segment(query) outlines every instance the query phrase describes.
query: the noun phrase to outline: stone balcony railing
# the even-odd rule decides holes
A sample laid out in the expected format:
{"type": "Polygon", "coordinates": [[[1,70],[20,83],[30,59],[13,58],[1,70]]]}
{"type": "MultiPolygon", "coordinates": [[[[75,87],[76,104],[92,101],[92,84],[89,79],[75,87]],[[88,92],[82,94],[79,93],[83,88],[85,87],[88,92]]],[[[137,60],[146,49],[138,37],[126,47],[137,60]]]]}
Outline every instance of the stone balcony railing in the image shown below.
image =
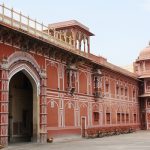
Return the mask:
{"type": "Polygon", "coordinates": [[[123,75],[131,76],[131,77],[136,79],[137,77],[136,75],[126,70],[107,62],[107,59],[100,56],[96,56],[90,53],[85,52],[80,50],[75,47],[74,42],[72,38],[62,34],[60,31],[56,31],[55,29],[51,28],[50,28],[42,23],[37,22],[37,21],[32,19],[28,16],[23,15],[21,12],[19,13],[15,11],[12,9],[8,8],[3,4],[4,5],[0,5],[0,24],[11,28],[20,32],[24,32],[24,33],[49,43],[61,48],[65,50],[75,54],[83,57],[89,60],[93,63],[101,64],[102,65],[114,71],[115,71],[125,74],[123,75]],[[65,38],[64,39],[69,39],[69,42],[62,39],[63,38],[60,37],[65,36],[65,38]],[[51,32],[49,31],[53,31],[53,35],[51,32]]]}
{"type": "Polygon", "coordinates": [[[14,28],[18,30],[31,35],[35,37],[40,39],[45,40],[51,43],[61,47],[62,48],[66,49],[72,52],[85,57],[88,57],[88,53],[86,53],[78,49],[76,49],[72,41],[74,40],[72,38],[62,34],[60,31],[56,31],[55,29],[51,29],[47,26],[42,23],[36,22],[38,21],[31,19],[28,15],[28,17],[22,14],[21,12],[19,13],[12,9],[8,8],[3,4],[4,5],[0,5],[0,22],[4,24],[14,28]],[[66,36],[65,39],[69,39],[69,42],[67,41],[62,40],[61,36],[66,36]],[[51,34],[50,30],[53,31],[54,34],[51,34]]]}

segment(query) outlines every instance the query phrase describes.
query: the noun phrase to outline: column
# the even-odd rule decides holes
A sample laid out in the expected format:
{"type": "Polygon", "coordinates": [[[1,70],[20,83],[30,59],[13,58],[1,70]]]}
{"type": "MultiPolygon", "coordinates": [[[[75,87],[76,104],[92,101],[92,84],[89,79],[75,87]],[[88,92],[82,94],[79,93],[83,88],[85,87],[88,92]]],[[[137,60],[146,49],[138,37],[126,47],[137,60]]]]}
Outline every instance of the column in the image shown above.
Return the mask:
{"type": "Polygon", "coordinates": [[[127,112],[125,110],[124,117],[124,123],[127,124],[126,120],[126,116],[127,112]]]}
{"type": "Polygon", "coordinates": [[[79,37],[78,36],[79,45],[78,49],[81,50],[81,43],[82,41],[81,32],[79,32],[78,31],[79,37]]]}
{"type": "Polygon", "coordinates": [[[46,72],[47,71],[43,70],[41,72],[42,79],[41,77],[41,86],[40,101],[40,142],[42,143],[46,143],[47,141],[47,108],[46,93],[46,86],[47,88],[46,84],[47,86],[46,81],[46,72]]]}
{"type": "Polygon", "coordinates": [[[79,114],[80,116],[79,111],[79,106],[78,101],[75,101],[75,127],[79,127],[80,126],[79,119],[80,119],[79,114]]]}
{"type": "Polygon", "coordinates": [[[8,143],[8,71],[6,63],[8,62],[3,60],[1,65],[0,72],[0,144],[3,145],[7,145],[8,143]]]}
{"type": "Polygon", "coordinates": [[[147,107],[147,99],[146,97],[145,104],[146,102],[146,107],[145,111],[146,115],[145,114],[146,120],[145,118],[146,122],[146,131],[148,128],[148,120],[147,107]]]}
{"type": "Polygon", "coordinates": [[[58,115],[59,120],[57,121],[59,121],[58,126],[60,127],[64,127],[64,97],[62,97],[62,94],[61,96],[59,92],[59,117],[58,115]]]}
{"type": "Polygon", "coordinates": [[[88,124],[91,128],[93,125],[93,118],[92,114],[93,112],[92,107],[92,103],[90,102],[88,102],[88,124]]]}
{"type": "Polygon", "coordinates": [[[73,39],[73,44],[74,48],[78,48],[76,47],[77,45],[77,33],[76,29],[71,29],[71,31],[73,39]]]}
{"type": "Polygon", "coordinates": [[[90,37],[87,38],[87,43],[88,53],[90,53],[90,37]]]}
{"type": "Polygon", "coordinates": [[[86,46],[85,43],[86,45],[85,39],[86,41],[85,35],[83,40],[84,44],[84,52],[86,52],[86,46]]]}
{"type": "Polygon", "coordinates": [[[81,50],[81,40],[79,40],[79,50],[81,50]]]}
{"type": "Polygon", "coordinates": [[[66,43],[67,41],[67,32],[68,31],[64,30],[64,39],[66,43]]]}

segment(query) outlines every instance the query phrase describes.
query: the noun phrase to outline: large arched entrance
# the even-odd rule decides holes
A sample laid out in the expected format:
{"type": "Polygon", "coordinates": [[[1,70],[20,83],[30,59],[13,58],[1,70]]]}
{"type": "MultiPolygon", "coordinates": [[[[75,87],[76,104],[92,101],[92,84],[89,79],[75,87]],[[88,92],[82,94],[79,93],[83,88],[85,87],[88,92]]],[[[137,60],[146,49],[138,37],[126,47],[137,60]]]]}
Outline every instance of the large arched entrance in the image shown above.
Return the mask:
{"type": "Polygon", "coordinates": [[[36,61],[33,56],[25,52],[17,51],[11,55],[6,59],[5,57],[0,64],[1,70],[0,69],[1,81],[1,88],[0,93],[1,97],[0,110],[1,117],[0,121],[1,125],[0,132],[0,144],[7,145],[9,140],[11,142],[24,141],[31,141],[45,143],[47,140],[47,112],[46,89],[46,73],[45,69],[41,69],[36,61]],[[22,78],[25,78],[25,83],[22,83],[22,78]],[[22,102],[19,101],[19,99],[22,99],[22,102]],[[15,105],[12,105],[14,101],[15,105]],[[25,101],[27,101],[26,103],[25,105],[25,101]]]}
{"type": "Polygon", "coordinates": [[[9,83],[9,142],[29,141],[31,141],[31,140],[33,136],[33,88],[31,83],[29,79],[23,72],[24,71],[19,71],[21,72],[16,73],[11,79],[9,83]]]}

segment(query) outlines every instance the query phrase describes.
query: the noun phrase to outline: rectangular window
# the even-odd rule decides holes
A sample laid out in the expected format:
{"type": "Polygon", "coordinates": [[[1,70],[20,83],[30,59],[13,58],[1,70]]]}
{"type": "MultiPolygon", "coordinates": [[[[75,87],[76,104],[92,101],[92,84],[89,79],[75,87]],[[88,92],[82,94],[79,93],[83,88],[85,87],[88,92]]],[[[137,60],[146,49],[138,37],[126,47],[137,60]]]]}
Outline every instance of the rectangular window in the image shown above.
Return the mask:
{"type": "Polygon", "coordinates": [[[119,95],[119,86],[117,86],[116,89],[116,94],[119,95]]]}
{"type": "Polygon", "coordinates": [[[126,122],[125,121],[125,115],[126,114],[122,113],[122,123],[126,122]]]}
{"type": "Polygon", "coordinates": [[[99,112],[95,112],[93,113],[94,117],[94,121],[97,122],[99,121],[99,112]]]}
{"type": "Polygon", "coordinates": [[[122,86],[121,89],[121,95],[125,94],[124,93],[122,86]]]}
{"type": "Polygon", "coordinates": [[[138,115],[134,114],[134,122],[135,124],[137,120],[136,117],[138,115]]]}
{"type": "Polygon", "coordinates": [[[126,121],[128,124],[129,120],[129,114],[126,114],[126,121]]]}
{"type": "Polygon", "coordinates": [[[133,90],[133,98],[135,98],[135,90],[133,90]]]}
{"type": "Polygon", "coordinates": [[[117,113],[117,123],[120,123],[120,113],[117,113]]]}
{"type": "Polygon", "coordinates": [[[109,124],[110,124],[110,113],[106,113],[106,123],[109,124]]]}

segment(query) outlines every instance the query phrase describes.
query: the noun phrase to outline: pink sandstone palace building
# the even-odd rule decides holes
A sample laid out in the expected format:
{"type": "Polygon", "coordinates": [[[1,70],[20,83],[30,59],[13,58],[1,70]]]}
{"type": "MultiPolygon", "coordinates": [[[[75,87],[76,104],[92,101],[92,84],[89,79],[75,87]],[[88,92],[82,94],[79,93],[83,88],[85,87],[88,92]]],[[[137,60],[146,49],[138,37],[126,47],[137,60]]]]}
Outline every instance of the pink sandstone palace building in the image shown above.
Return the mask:
{"type": "Polygon", "coordinates": [[[109,63],[105,58],[91,54],[90,51],[90,36],[94,35],[87,27],[75,20],[57,23],[46,26],[19,13],[0,4],[0,143],[6,145],[10,142],[16,142],[20,139],[21,140],[37,141],[43,143],[50,137],[62,136],[68,134],[76,134],[85,136],[87,129],[101,128],[105,127],[122,127],[138,129],[150,129],[150,52],[150,46],[146,47],[139,55],[138,59],[133,63],[134,69],[133,73],[109,63]]]}

